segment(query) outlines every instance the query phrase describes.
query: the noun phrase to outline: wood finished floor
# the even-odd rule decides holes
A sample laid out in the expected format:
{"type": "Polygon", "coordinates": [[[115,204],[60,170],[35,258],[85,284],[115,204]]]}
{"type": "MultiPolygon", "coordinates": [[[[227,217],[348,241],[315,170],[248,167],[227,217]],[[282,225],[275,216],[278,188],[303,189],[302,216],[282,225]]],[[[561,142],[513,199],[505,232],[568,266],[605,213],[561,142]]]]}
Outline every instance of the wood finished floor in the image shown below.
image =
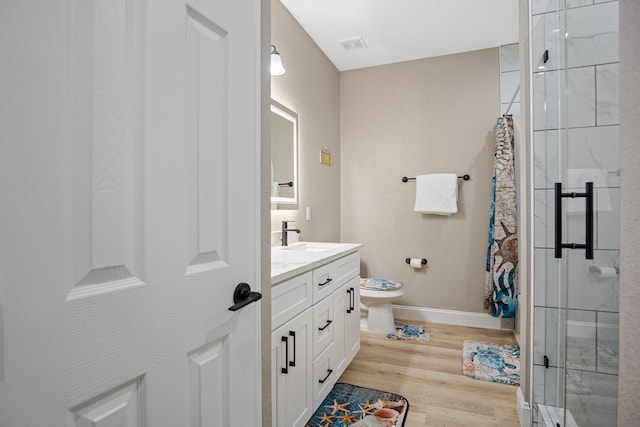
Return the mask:
{"type": "MultiPolygon", "coordinates": [[[[404,427],[441,426],[487,426],[504,427],[519,426],[516,404],[517,386],[507,385],[472,379],[463,375],[461,371],[463,341],[470,339],[501,344],[517,344],[512,332],[487,329],[428,323],[431,333],[431,339],[426,345],[388,339],[384,336],[365,333],[361,333],[361,350],[338,381],[400,394],[409,400],[409,413],[404,427]]],[[[417,324],[421,322],[404,321],[409,324],[417,324]]]]}

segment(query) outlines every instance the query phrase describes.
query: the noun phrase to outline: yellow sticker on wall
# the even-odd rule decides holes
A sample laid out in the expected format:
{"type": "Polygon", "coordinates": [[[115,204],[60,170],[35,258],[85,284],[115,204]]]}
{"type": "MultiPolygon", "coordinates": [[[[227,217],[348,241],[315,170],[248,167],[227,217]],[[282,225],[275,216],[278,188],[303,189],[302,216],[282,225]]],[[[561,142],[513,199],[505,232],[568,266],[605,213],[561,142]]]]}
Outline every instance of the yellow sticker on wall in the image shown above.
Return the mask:
{"type": "Polygon", "coordinates": [[[321,164],[323,164],[331,166],[332,164],[332,156],[328,148],[324,147],[324,148],[320,150],[320,160],[321,164]]]}

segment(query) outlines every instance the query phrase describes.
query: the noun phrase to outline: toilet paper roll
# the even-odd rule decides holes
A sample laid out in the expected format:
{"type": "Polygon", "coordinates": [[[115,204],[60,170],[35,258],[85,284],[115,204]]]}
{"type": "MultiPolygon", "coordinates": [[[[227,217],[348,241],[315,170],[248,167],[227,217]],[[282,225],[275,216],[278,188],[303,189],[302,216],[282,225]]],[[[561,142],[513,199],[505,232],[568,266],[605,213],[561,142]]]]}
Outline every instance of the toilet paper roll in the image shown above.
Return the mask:
{"type": "Polygon", "coordinates": [[[593,266],[589,266],[589,271],[595,274],[599,278],[613,278],[617,276],[618,272],[618,270],[614,267],[593,266]]]}
{"type": "Polygon", "coordinates": [[[409,264],[412,268],[416,269],[420,269],[423,267],[421,259],[411,258],[409,264]]]}

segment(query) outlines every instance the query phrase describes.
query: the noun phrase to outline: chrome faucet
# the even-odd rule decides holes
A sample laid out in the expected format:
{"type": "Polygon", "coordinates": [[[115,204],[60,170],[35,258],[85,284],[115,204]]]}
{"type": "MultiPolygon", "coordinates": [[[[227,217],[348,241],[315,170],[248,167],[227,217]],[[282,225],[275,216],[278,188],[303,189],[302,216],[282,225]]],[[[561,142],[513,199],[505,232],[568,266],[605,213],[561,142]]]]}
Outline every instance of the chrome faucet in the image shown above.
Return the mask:
{"type": "Polygon", "coordinates": [[[288,246],[288,232],[293,231],[299,234],[302,232],[298,229],[293,229],[287,228],[288,222],[295,222],[293,221],[282,221],[282,236],[281,238],[282,246],[288,246]]]}

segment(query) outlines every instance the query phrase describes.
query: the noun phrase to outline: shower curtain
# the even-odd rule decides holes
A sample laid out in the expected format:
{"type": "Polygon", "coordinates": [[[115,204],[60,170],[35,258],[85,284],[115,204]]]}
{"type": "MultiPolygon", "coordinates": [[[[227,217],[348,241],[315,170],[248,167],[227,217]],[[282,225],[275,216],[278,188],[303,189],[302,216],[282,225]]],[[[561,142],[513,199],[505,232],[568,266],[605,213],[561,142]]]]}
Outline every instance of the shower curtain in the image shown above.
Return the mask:
{"type": "Polygon", "coordinates": [[[516,314],[517,301],[516,296],[516,290],[518,255],[518,242],[516,224],[517,219],[516,210],[516,195],[514,161],[514,131],[512,115],[504,115],[497,120],[493,178],[492,183],[492,197],[490,211],[489,229],[484,296],[484,307],[495,317],[513,318],[516,314]]]}

